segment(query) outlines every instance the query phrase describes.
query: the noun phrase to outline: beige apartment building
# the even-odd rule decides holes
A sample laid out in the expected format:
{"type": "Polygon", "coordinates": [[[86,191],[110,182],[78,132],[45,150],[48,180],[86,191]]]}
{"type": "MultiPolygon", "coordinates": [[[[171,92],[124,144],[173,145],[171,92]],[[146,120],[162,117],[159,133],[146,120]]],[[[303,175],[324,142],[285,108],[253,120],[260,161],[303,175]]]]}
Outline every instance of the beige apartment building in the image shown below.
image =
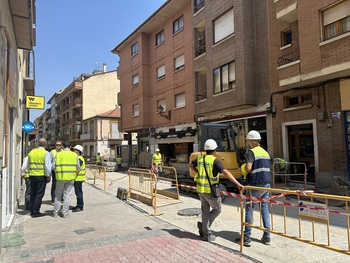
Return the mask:
{"type": "MultiPolygon", "coordinates": [[[[82,74],[76,78],[63,90],[56,94],[55,99],[55,104],[50,108],[54,107],[57,114],[55,136],[60,139],[70,141],[72,145],[81,144],[84,148],[84,157],[95,157],[98,151],[103,156],[104,154],[109,155],[111,146],[115,150],[114,143],[110,144],[110,140],[114,140],[112,134],[119,134],[118,125],[102,125],[101,114],[112,111],[117,108],[117,94],[119,91],[119,82],[116,71],[106,71],[106,65],[103,70],[96,70],[91,74],[82,74]]],[[[112,115],[109,119],[117,123],[116,116],[112,115]]]]}
{"type": "Polygon", "coordinates": [[[308,181],[321,186],[329,186],[335,177],[340,177],[349,181],[350,107],[350,0],[336,0],[313,1],[274,0],[268,1],[269,33],[269,48],[270,60],[269,67],[271,79],[271,93],[270,98],[272,118],[272,125],[270,135],[272,139],[274,154],[290,161],[305,162],[308,167],[308,181]]]}
{"type": "Polygon", "coordinates": [[[130,133],[137,133],[138,143],[138,165],[149,167],[151,163],[151,156],[157,147],[162,152],[164,164],[178,165],[178,169],[187,168],[187,158],[193,150],[193,145],[196,141],[196,125],[194,117],[193,60],[193,28],[192,24],[193,14],[191,1],[166,1],[159,9],[111,51],[120,57],[120,64],[118,68],[118,76],[121,88],[118,98],[118,103],[121,107],[122,125],[122,131],[130,133]]]}

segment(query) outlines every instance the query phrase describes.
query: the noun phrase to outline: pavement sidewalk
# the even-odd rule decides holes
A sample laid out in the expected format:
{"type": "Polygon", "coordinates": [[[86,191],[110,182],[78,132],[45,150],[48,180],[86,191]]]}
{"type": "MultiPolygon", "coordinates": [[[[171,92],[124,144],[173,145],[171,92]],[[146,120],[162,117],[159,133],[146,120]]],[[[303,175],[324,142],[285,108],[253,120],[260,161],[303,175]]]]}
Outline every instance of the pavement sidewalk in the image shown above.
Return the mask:
{"type": "MultiPolygon", "coordinates": [[[[116,197],[118,187],[128,188],[128,175],[124,172],[108,172],[105,192],[103,180],[97,179],[95,186],[92,177],[92,172],[88,170],[87,179],[83,186],[85,204],[84,211],[71,214],[69,218],[52,218],[53,207],[50,200],[50,183],[47,188],[42,207],[42,212],[47,212],[47,216],[39,218],[31,218],[28,214],[23,212],[21,205],[17,213],[10,231],[2,233],[10,238],[9,247],[1,251],[0,262],[32,262],[153,262],[284,262],[349,262],[349,256],[294,240],[271,234],[271,246],[263,245],[260,240],[262,232],[258,230],[253,230],[251,248],[244,247],[242,254],[239,250],[241,246],[233,241],[240,235],[240,221],[239,198],[227,197],[222,205],[222,212],[211,227],[217,237],[213,243],[204,242],[198,237],[197,221],[200,221],[200,215],[188,216],[179,215],[179,211],[186,209],[200,209],[200,202],[197,197],[181,194],[180,202],[158,205],[157,212],[164,214],[157,216],[146,216],[153,213],[153,208],[136,200],[122,201],[116,197]]],[[[343,241],[347,239],[346,226],[335,226],[336,233],[343,241]]],[[[282,212],[274,215],[274,222],[275,226],[283,222],[282,212]]],[[[290,228],[297,229],[298,222],[296,218],[288,218],[290,228]]],[[[323,227],[317,227],[317,235],[324,236],[323,227]]],[[[75,207],[76,199],[73,193],[71,205],[75,207]]],[[[309,234],[305,229],[302,235],[309,234]]],[[[274,211],[282,208],[275,206],[274,211]]],[[[259,220],[258,216],[254,219],[259,220]]]]}
{"type": "MultiPolygon", "coordinates": [[[[147,212],[132,202],[125,202],[115,197],[117,192],[111,193],[118,184],[124,186],[127,182],[126,173],[113,173],[113,180],[109,181],[109,191],[105,192],[101,189],[103,185],[102,181],[98,182],[97,186],[92,186],[93,181],[89,179],[83,185],[85,204],[84,211],[75,213],[71,212],[69,218],[52,218],[53,207],[50,200],[50,190],[51,184],[48,183],[40,212],[47,212],[46,216],[38,218],[31,218],[28,212],[23,211],[23,205],[20,205],[12,227],[8,232],[3,232],[3,244],[8,248],[3,248],[0,257],[0,261],[5,263],[10,262],[152,262],[241,262],[253,262],[253,259],[243,256],[240,252],[212,243],[202,241],[198,235],[167,222],[158,217],[146,216],[147,212]]],[[[73,193],[71,204],[74,207],[77,201],[73,193]]]]}

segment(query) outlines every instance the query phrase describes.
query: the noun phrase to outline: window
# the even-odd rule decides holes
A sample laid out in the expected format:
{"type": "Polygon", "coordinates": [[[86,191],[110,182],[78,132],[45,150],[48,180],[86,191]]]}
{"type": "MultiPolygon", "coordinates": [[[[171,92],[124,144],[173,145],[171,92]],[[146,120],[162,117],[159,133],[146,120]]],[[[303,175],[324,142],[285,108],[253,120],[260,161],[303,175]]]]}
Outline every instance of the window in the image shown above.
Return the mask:
{"type": "Polygon", "coordinates": [[[119,133],[118,126],[118,122],[111,122],[110,125],[110,139],[119,139],[119,133]]]}
{"type": "Polygon", "coordinates": [[[227,12],[215,20],[214,21],[214,43],[216,43],[229,36],[233,34],[234,32],[234,14],[233,9],[232,9],[227,12]]]}
{"type": "Polygon", "coordinates": [[[291,29],[288,29],[281,32],[281,45],[282,47],[287,45],[292,44],[292,33],[291,29]]]}
{"type": "Polygon", "coordinates": [[[348,32],[350,32],[350,0],[346,0],[348,1],[344,1],[339,4],[335,5],[332,7],[323,11],[322,15],[323,21],[323,36],[324,40],[326,40],[348,32]]]}
{"type": "Polygon", "coordinates": [[[135,104],[134,106],[133,104],[133,116],[139,116],[139,104],[135,104]]]}
{"type": "Polygon", "coordinates": [[[165,65],[163,65],[157,68],[157,79],[161,79],[165,77],[165,65]]]}
{"type": "Polygon", "coordinates": [[[235,61],[230,63],[222,66],[213,70],[214,79],[214,94],[217,93],[232,89],[235,89],[235,61]]]}
{"type": "Polygon", "coordinates": [[[173,34],[174,34],[183,29],[184,25],[184,19],[182,15],[181,17],[174,21],[173,24],[173,34]]]}
{"type": "Polygon", "coordinates": [[[177,71],[183,69],[185,67],[184,56],[185,55],[182,55],[176,58],[175,59],[175,63],[174,61],[175,67],[175,71],[177,71]]]}
{"type": "Polygon", "coordinates": [[[139,83],[139,77],[138,73],[132,76],[132,84],[133,86],[137,86],[139,83]]]}
{"type": "Polygon", "coordinates": [[[185,105],[185,93],[179,93],[181,94],[177,94],[175,97],[175,107],[178,108],[185,107],[186,103],[185,105]]]}
{"type": "Polygon", "coordinates": [[[131,47],[131,56],[134,56],[138,54],[138,42],[134,43],[131,47]]]}
{"type": "Polygon", "coordinates": [[[312,94],[310,93],[305,93],[301,94],[288,96],[285,97],[285,108],[288,108],[300,106],[313,103],[312,102],[312,94]]]}
{"type": "Polygon", "coordinates": [[[164,30],[160,31],[157,35],[156,33],[156,46],[157,46],[163,43],[164,41],[164,30]]]}

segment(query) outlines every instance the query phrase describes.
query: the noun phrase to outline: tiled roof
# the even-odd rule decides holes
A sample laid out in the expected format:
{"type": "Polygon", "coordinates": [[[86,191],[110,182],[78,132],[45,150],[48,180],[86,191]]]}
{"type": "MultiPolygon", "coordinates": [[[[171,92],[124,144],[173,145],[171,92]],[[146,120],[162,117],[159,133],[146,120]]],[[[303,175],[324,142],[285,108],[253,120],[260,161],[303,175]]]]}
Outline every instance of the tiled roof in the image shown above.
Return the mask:
{"type": "Polygon", "coordinates": [[[99,114],[95,115],[98,117],[121,117],[121,115],[120,108],[115,108],[115,109],[99,114]]]}

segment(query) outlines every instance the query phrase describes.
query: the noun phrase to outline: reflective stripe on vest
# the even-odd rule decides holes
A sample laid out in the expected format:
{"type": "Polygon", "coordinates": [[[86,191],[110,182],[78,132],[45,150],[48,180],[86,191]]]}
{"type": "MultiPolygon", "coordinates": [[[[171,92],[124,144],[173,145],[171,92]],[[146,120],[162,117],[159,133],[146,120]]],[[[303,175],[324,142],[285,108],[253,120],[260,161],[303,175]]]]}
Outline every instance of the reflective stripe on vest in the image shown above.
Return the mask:
{"type": "Polygon", "coordinates": [[[29,176],[45,176],[45,155],[47,151],[45,149],[41,148],[35,148],[37,149],[33,149],[28,155],[29,169],[28,174],[29,172],[29,176]]]}
{"type": "Polygon", "coordinates": [[[59,152],[58,151],[56,158],[56,167],[55,172],[56,180],[73,180],[76,178],[77,164],[77,154],[69,150],[64,150],[59,152]]]}
{"type": "Polygon", "coordinates": [[[153,163],[157,165],[160,164],[161,164],[162,157],[160,153],[159,154],[155,153],[154,155],[153,153],[153,163]]]}
{"type": "MultiPolygon", "coordinates": [[[[197,160],[198,168],[198,175],[196,178],[196,184],[197,182],[196,188],[198,193],[211,193],[211,190],[207,177],[204,167],[204,156],[199,156],[197,160]]],[[[219,182],[219,176],[214,177],[213,174],[213,165],[216,158],[215,156],[211,155],[206,155],[205,158],[205,164],[208,175],[210,179],[211,184],[215,184],[219,182]]]]}
{"type": "Polygon", "coordinates": [[[252,166],[252,170],[250,172],[252,176],[251,183],[252,185],[256,185],[270,183],[271,176],[270,167],[270,158],[269,154],[261,147],[259,146],[252,149],[251,150],[254,154],[255,160],[252,166]]]}
{"type": "Polygon", "coordinates": [[[80,165],[80,170],[78,174],[75,179],[75,181],[85,181],[86,177],[85,179],[85,158],[84,160],[83,156],[78,156],[78,157],[82,162],[81,167],[80,165]]]}

